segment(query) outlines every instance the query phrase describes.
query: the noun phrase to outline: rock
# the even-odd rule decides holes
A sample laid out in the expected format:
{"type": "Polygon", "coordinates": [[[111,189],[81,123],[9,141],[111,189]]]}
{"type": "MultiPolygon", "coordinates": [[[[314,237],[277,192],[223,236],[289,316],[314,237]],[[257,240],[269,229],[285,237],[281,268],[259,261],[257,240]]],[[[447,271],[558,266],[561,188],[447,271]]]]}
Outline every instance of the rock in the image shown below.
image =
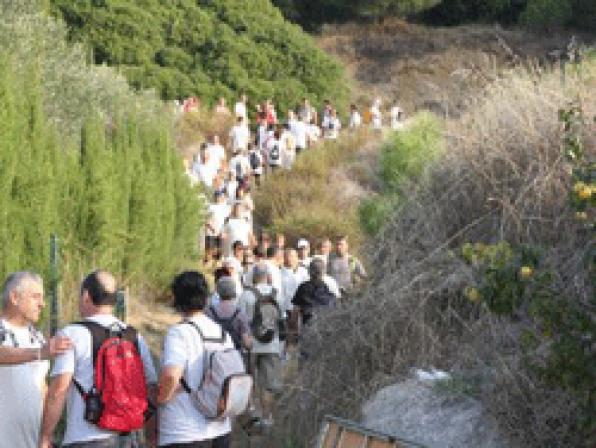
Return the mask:
{"type": "Polygon", "coordinates": [[[468,396],[437,390],[435,381],[411,379],[384,388],[377,392],[363,407],[363,425],[371,429],[424,445],[430,448],[503,448],[507,446],[503,437],[500,436],[497,425],[478,400],[468,396]]]}

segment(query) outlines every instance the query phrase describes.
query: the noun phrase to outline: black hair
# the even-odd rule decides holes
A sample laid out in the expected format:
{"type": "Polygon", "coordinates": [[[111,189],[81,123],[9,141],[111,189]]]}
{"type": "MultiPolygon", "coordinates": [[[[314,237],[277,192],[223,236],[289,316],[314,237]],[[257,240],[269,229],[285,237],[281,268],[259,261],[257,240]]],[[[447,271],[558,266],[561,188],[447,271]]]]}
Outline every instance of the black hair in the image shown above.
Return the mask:
{"type": "Polygon", "coordinates": [[[225,277],[230,277],[231,273],[228,267],[218,267],[214,272],[214,279],[216,283],[218,282],[220,278],[225,277]]]}
{"type": "Polygon", "coordinates": [[[86,290],[95,306],[115,305],[117,297],[116,291],[107,291],[104,284],[99,279],[99,275],[100,271],[94,271],[85,277],[81,285],[81,293],[86,290]]]}
{"type": "Polygon", "coordinates": [[[242,241],[241,240],[237,240],[232,244],[232,248],[234,252],[237,248],[244,248],[244,245],[242,241]]]}
{"type": "Polygon", "coordinates": [[[279,252],[279,248],[276,246],[271,246],[267,248],[266,256],[267,258],[271,258],[275,257],[278,253],[279,252]]]}
{"type": "Polygon", "coordinates": [[[185,271],[175,277],[171,285],[171,289],[174,296],[174,308],[180,312],[186,313],[204,310],[209,293],[209,288],[204,275],[196,271],[185,271]]]}

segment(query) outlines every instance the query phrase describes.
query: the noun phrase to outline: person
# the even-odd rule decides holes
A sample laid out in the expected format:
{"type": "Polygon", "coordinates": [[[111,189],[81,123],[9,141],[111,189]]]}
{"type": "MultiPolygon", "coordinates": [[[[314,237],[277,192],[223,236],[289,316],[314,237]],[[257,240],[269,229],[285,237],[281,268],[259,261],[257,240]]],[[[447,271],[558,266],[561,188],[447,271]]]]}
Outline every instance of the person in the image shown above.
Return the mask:
{"type": "Polygon", "coordinates": [[[277,296],[277,292],[268,282],[268,268],[263,264],[256,264],[253,271],[254,288],[250,288],[244,291],[240,301],[241,306],[254,327],[257,307],[260,311],[261,321],[270,327],[271,337],[270,342],[261,342],[253,330],[252,359],[251,361],[255,371],[256,395],[261,414],[261,424],[266,428],[273,426],[273,407],[276,395],[282,390],[281,373],[281,359],[280,355],[281,345],[278,322],[281,317],[277,296]]]}
{"type": "Polygon", "coordinates": [[[209,217],[206,223],[206,228],[205,245],[206,257],[208,261],[214,257],[215,253],[221,251],[222,243],[222,234],[225,223],[230,214],[231,209],[226,200],[226,196],[221,192],[214,192],[214,203],[210,204],[208,208],[209,217]]]}
{"type": "Polygon", "coordinates": [[[38,448],[46,386],[45,381],[49,366],[49,359],[61,354],[70,349],[72,345],[70,339],[62,337],[53,337],[47,342],[35,326],[39,319],[44,306],[43,282],[40,276],[32,272],[23,271],[10,274],[5,281],[2,294],[3,311],[0,320],[0,407],[0,448],[38,448]]]}
{"type": "Polygon", "coordinates": [[[220,97],[213,111],[217,114],[226,115],[230,115],[230,111],[226,105],[226,101],[224,97],[220,97]]]}
{"type": "Polygon", "coordinates": [[[282,141],[280,137],[280,131],[276,129],[273,134],[274,135],[267,140],[267,158],[269,167],[272,172],[276,170],[281,166],[282,162],[282,154],[284,150],[282,141]]]}
{"type": "Polygon", "coordinates": [[[236,201],[241,204],[241,216],[246,220],[252,230],[253,226],[253,214],[255,206],[251,194],[249,185],[245,182],[242,186],[237,189],[236,196],[236,201]]]}
{"type": "Polygon", "coordinates": [[[376,99],[370,109],[371,125],[374,130],[380,130],[382,127],[382,120],[381,103],[381,99],[376,99]]]}
{"type": "Polygon", "coordinates": [[[263,173],[263,162],[264,162],[262,153],[258,146],[250,144],[249,149],[248,157],[251,169],[251,173],[255,180],[255,184],[257,187],[261,185],[261,177],[263,173]]]}
{"type": "Polygon", "coordinates": [[[341,236],[337,239],[336,246],[336,254],[330,257],[328,269],[329,275],[335,279],[340,289],[341,293],[344,298],[350,294],[358,283],[366,279],[367,275],[362,263],[354,256],[349,253],[349,246],[347,237],[341,236]]]}
{"type": "Polygon", "coordinates": [[[245,311],[239,307],[235,299],[241,296],[237,293],[236,284],[233,278],[229,277],[224,277],[219,279],[216,285],[217,292],[220,299],[219,304],[209,306],[206,311],[206,315],[219,324],[223,326],[233,340],[235,347],[239,350],[243,349],[250,350],[252,343],[252,335],[249,321],[245,311]]]}
{"type": "Polygon", "coordinates": [[[282,286],[281,269],[283,265],[283,251],[275,246],[267,248],[266,257],[264,263],[267,268],[271,285],[277,292],[279,302],[282,304],[283,302],[282,292],[283,292],[282,286]]]}
{"type": "MultiPolygon", "coordinates": [[[[202,382],[205,363],[206,344],[215,345],[216,343],[205,343],[197,328],[206,339],[220,339],[222,334],[222,328],[204,313],[209,290],[205,277],[200,272],[188,271],[175,276],[171,288],[174,298],[173,306],[182,315],[183,321],[170,327],[164,339],[157,401],[159,405],[159,447],[230,448],[231,440],[231,418],[211,419],[205,418],[196,405],[191,394],[187,393],[181,386],[182,379],[190,390],[197,390],[202,382]]],[[[221,345],[222,349],[232,349],[234,346],[230,336],[224,333],[224,339],[221,345]]]]}
{"type": "Polygon", "coordinates": [[[237,117],[241,117],[246,122],[248,118],[247,113],[247,97],[245,94],[241,94],[239,101],[236,103],[234,109],[236,118],[237,117]]]}
{"type": "Polygon", "coordinates": [[[235,175],[237,182],[242,183],[247,179],[250,174],[251,168],[250,164],[249,159],[245,152],[239,150],[235,150],[232,157],[229,162],[229,170],[235,175]]]}
{"type": "MultiPolygon", "coordinates": [[[[107,331],[113,329],[124,332],[128,329],[127,325],[113,315],[116,300],[117,284],[113,275],[107,271],[97,270],[87,275],[81,284],[79,298],[79,312],[84,321],[69,325],[62,330],[60,334],[70,338],[74,344],[72,349],[57,357],[53,368],[43,420],[40,448],[50,448],[52,440],[52,435],[61,417],[65,400],[67,409],[66,429],[63,442],[63,447],[98,447],[117,448],[123,446],[131,446],[131,440],[121,440],[118,433],[105,430],[85,420],[86,408],[85,397],[95,386],[95,367],[94,363],[96,339],[92,335],[90,328],[97,325],[107,331]]],[[[148,388],[150,401],[154,401],[155,389],[157,378],[150,352],[142,336],[135,331],[135,345],[142,361],[144,375],[148,388]]],[[[155,444],[155,426],[151,424],[146,427],[146,436],[151,447],[155,444]]]]}
{"type": "Polygon", "coordinates": [[[298,119],[293,122],[290,129],[293,135],[295,140],[296,150],[296,155],[307,149],[308,145],[308,127],[307,122],[302,119],[298,119]]]}
{"type": "Polygon", "coordinates": [[[299,260],[298,264],[308,270],[311,260],[310,255],[310,246],[309,241],[301,237],[296,244],[296,248],[298,253],[299,260]]]}
{"type": "Polygon", "coordinates": [[[299,285],[308,280],[309,278],[308,270],[298,264],[298,255],[296,250],[292,248],[287,248],[284,252],[284,264],[281,270],[282,286],[282,296],[284,300],[283,309],[289,312],[292,308],[292,304],[291,302],[299,285]]]}
{"type": "Polygon", "coordinates": [[[229,135],[230,139],[230,143],[232,152],[245,151],[247,150],[250,137],[250,132],[242,117],[238,117],[235,125],[231,129],[229,135]]]}
{"type": "Polygon", "coordinates": [[[302,97],[302,104],[300,108],[299,109],[299,119],[305,123],[310,123],[313,118],[315,118],[313,114],[313,109],[309,101],[305,96],[303,99],[302,97]]]}
{"type": "Polygon", "coordinates": [[[220,143],[219,135],[215,134],[211,137],[211,141],[207,147],[207,151],[209,152],[209,158],[215,170],[218,171],[223,167],[226,161],[226,155],[224,147],[220,143]]]}
{"type": "Polygon", "coordinates": [[[316,309],[321,308],[331,308],[335,306],[336,302],[336,296],[330,290],[327,285],[323,280],[324,270],[324,265],[323,261],[319,259],[314,259],[309,266],[309,280],[299,285],[293,298],[292,303],[294,307],[294,313],[298,313],[301,317],[302,323],[306,325],[312,318],[316,309]]]}
{"type": "Polygon", "coordinates": [[[277,232],[275,235],[275,246],[276,246],[283,251],[285,248],[286,244],[286,240],[285,235],[281,232],[277,232]]]}
{"type": "Polygon", "coordinates": [[[327,139],[337,139],[339,131],[341,128],[341,123],[338,117],[337,118],[337,113],[335,109],[331,109],[328,115],[326,115],[322,123],[322,126],[324,130],[324,137],[327,139]]]}
{"type": "Polygon", "coordinates": [[[307,127],[307,137],[308,147],[310,147],[314,145],[318,142],[321,137],[321,130],[317,124],[317,122],[314,118],[307,127]]]}
{"type": "Polygon", "coordinates": [[[217,171],[213,164],[209,160],[210,154],[206,149],[206,145],[204,144],[200,148],[198,159],[196,154],[194,158],[193,171],[196,177],[206,186],[210,188],[212,187],[214,179],[217,173],[217,171]]]}
{"type": "Polygon", "coordinates": [[[280,139],[282,143],[283,152],[281,157],[282,165],[286,170],[291,170],[296,158],[296,142],[294,136],[290,130],[289,124],[285,124],[282,131],[280,135],[280,139]]]}
{"type": "Polygon", "coordinates": [[[246,220],[242,217],[241,212],[242,205],[238,203],[235,203],[232,208],[232,212],[227,222],[224,226],[223,236],[224,238],[224,250],[226,254],[231,254],[232,250],[232,244],[236,241],[241,241],[243,246],[254,246],[254,238],[252,230],[246,220]]]}
{"type": "Polygon", "coordinates": [[[403,113],[402,109],[396,104],[391,108],[390,112],[391,118],[391,126],[393,130],[398,130],[403,129],[403,123],[402,119],[403,113]]]}
{"type": "MultiPolygon", "coordinates": [[[[229,267],[231,263],[222,264],[222,265],[216,268],[213,274],[215,285],[222,277],[232,277],[232,272],[229,267]]],[[[220,298],[216,288],[208,298],[207,305],[212,306],[217,306],[220,302],[220,298]]]]}
{"type": "Polygon", "coordinates": [[[357,107],[354,103],[350,107],[350,111],[349,128],[352,129],[356,129],[360,127],[362,122],[362,119],[357,107]]]}
{"type": "Polygon", "coordinates": [[[332,249],[332,245],[331,241],[329,237],[324,237],[320,242],[317,247],[317,254],[313,258],[319,258],[323,260],[326,266],[330,265],[329,264],[329,259],[332,249]]]}

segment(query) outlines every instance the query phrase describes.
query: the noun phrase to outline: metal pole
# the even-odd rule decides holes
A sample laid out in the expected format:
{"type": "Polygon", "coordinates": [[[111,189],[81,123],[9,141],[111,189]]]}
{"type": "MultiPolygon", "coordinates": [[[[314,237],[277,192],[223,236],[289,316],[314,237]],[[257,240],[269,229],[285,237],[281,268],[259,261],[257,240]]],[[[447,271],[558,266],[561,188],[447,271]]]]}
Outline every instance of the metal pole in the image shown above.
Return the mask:
{"type": "Polygon", "coordinates": [[[55,234],[51,234],[50,239],[50,295],[51,299],[50,310],[50,333],[53,337],[58,329],[59,322],[58,320],[59,312],[58,287],[58,240],[55,234]]]}

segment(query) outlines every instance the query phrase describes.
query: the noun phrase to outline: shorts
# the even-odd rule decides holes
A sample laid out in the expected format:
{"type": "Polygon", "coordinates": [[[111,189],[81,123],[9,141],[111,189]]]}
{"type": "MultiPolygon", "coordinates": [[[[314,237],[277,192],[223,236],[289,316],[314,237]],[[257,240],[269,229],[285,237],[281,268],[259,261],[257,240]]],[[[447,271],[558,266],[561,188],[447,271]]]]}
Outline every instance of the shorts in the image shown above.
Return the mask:
{"type": "Polygon", "coordinates": [[[258,353],[253,355],[255,369],[256,383],[258,387],[266,390],[272,393],[277,393],[282,390],[281,371],[281,362],[279,354],[275,353],[258,353]]]}
{"type": "Polygon", "coordinates": [[[205,246],[206,250],[215,249],[219,249],[221,246],[221,237],[217,236],[205,236],[205,246]]]}

